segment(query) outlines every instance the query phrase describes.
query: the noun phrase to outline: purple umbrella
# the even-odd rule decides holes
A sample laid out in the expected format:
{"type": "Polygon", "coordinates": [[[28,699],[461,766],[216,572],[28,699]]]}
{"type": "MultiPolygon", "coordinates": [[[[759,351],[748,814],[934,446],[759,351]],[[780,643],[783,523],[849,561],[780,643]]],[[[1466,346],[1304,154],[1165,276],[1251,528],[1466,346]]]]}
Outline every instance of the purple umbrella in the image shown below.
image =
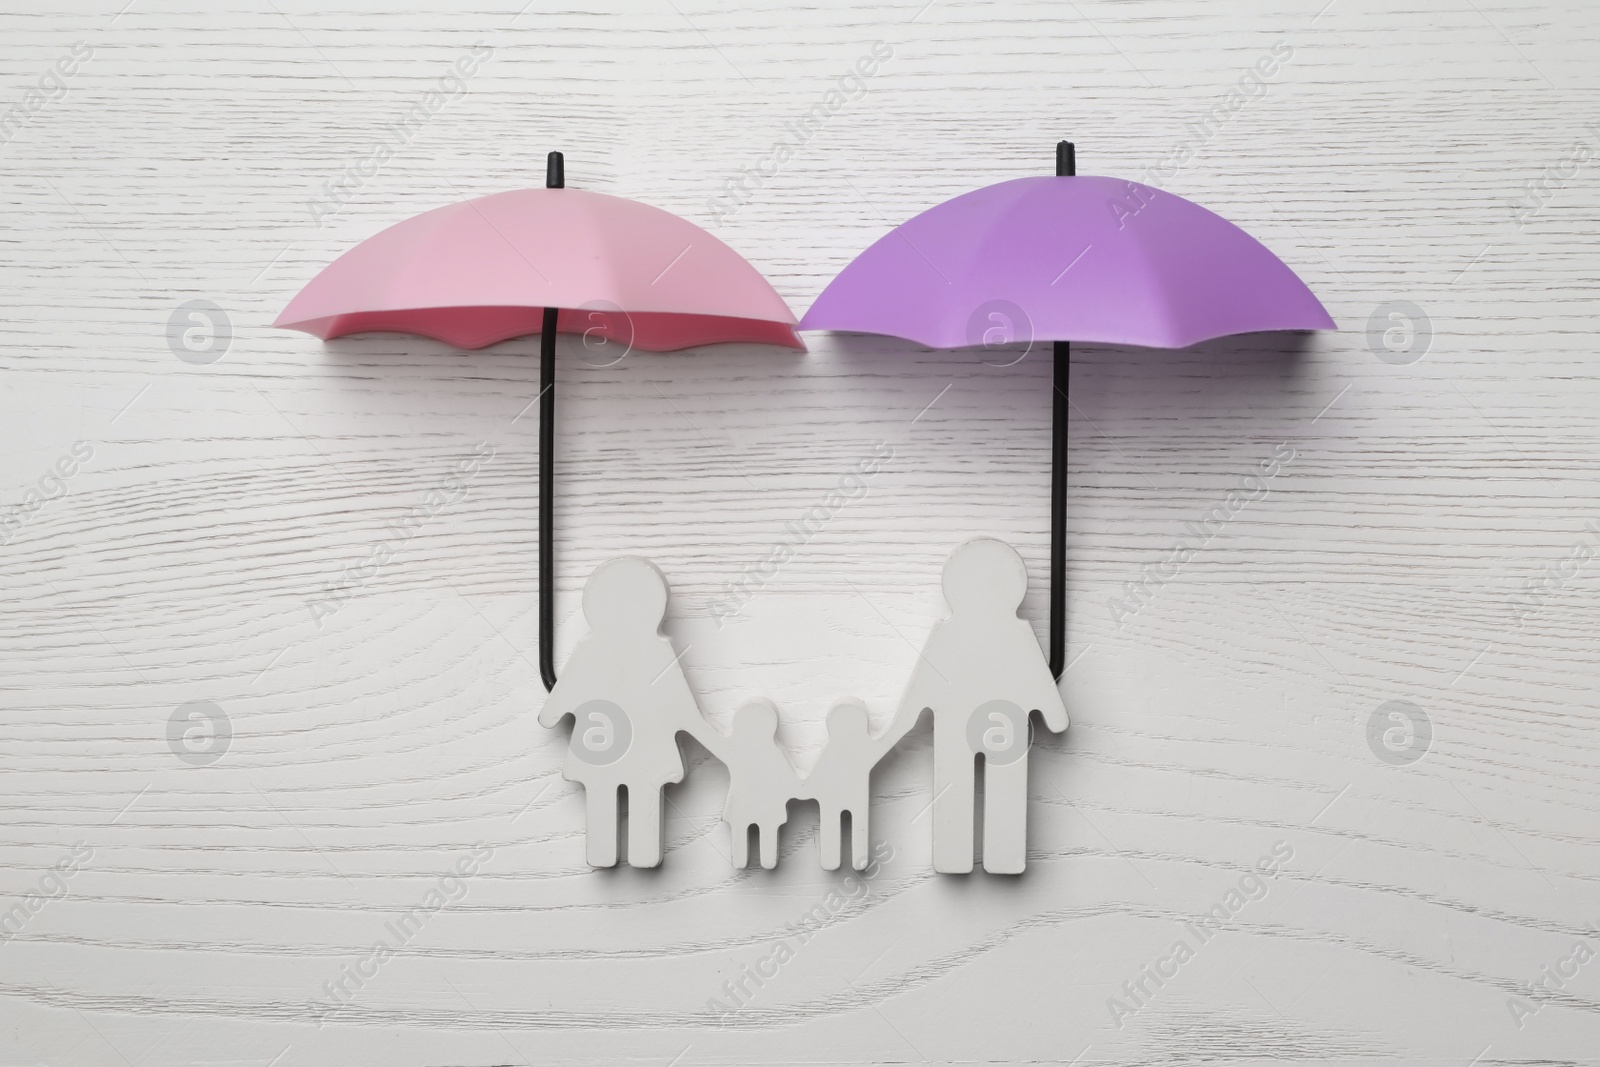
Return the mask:
{"type": "Polygon", "coordinates": [[[1058,679],[1064,667],[1065,484],[1070,340],[1176,349],[1230,334],[1263,331],[1335,329],[1335,323],[1305,284],[1267,248],[1227,220],[1175,194],[1117,178],[1076,176],[1074,145],[1058,143],[1056,176],[1014,179],[958,196],[907,221],[866,249],[832,281],[803,318],[799,329],[884,334],[940,348],[1049,340],[1055,342],[1052,438],[1052,523],[1050,589],[1050,668],[1058,679]]]}

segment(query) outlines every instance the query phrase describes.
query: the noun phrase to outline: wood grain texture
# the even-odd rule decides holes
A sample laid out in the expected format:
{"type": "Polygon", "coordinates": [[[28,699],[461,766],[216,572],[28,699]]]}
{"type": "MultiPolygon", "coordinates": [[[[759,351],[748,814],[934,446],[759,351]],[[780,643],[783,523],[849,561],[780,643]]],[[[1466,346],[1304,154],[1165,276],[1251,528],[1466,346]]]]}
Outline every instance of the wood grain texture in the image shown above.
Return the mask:
{"type": "MultiPolygon", "coordinates": [[[[0,113],[83,40],[93,55],[0,149],[0,506],[17,505],[80,440],[94,453],[0,550],[0,905],[39,907],[0,948],[0,1064],[1293,1063],[1600,1064],[1600,962],[1564,963],[1600,939],[1595,561],[1600,491],[1594,351],[1600,163],[1564,167],[1575,143],[1598,144],[1600,9],[1582,0],[1375,3],[1370,0],[949,0],[787,5],[718,1],[415,7],[114,2],[12,5],[0,19],[0,113]],[[1049,170],[1057,137],[1076,139],[1080,172],[1137,175],[1195,137],[1195,122],[1280,41],[1294,55],[1166,184],[1257,234],[1320,293],[1342,329],[1306,340],[1235,339],[1174,353],[1075,347],[1069,537],[1069,732],[1033,752],[1029,871],[1020,879],[933,876],[927,839],[930,739],[917,733],[877,771],[873,830],[895,853],[865,882],[817,869],[814,812],[795,812],[777,871],[731,872],[718,815],[725,776],[703,751],[670,799],[664,868],[591,872],[583,862],[582,793],[559,778],[563,739],[536,726],[534,345],[529,338],[468,355],[422,339],[367,335],[324,345],[268,325],[292,293],[342,250],[387,224],[458,198],[539,183],[546,150],[565,150],[569,184],[635,197],[713,226],[711,201],[880,40],[894,57],[716,232],[764,271],[798,312],[859,249],[908,215],[977,185],[1049,170]],[[321,225],[307,206],[479,41],[494,55],[321,225]],[[482,442],[494,450],[463,498],[432,516],[321,625],[310,606],[482,442]],[[1295,459],[1129,617],[1114,602],[1283,444],[1295,459]],[[214,364],[180,361],[165,332],[174,308],[200,298],[226,310],[234,339],[214,364]],[[1368,719],[1392,699],[1424,709],[1434,733],[1421,761],[1391,766],[1368,745],[1368,719]],[[215,702],[233,730],[222,759],[191,766],[168,748],[169,718],[192,700],[215,702]],[[1369,345],[1369,316],[1393,299],[1419,304],[1433,325],[1423,358],[1394,365],[1369,345]],[[705,1004],[786,939],[795,953],[741,1010],[716,1020],[705,1004]],[[1218,905],[1229,917],[1158,987],[1144,971],[1218,905]],[[432,892],[448,899],[379,966],[370,954],[432,892]],[[1227,897],[1278,843],[1292,854],[1255,899],[1227,897]],[[353,1003],[317,1023],[324,986],[360,966],[353,1003]],[[1543,178],[1549,199],[1519,226],[1514,203],[1543,178]],[[476,843],[490,852],[469,879],[440,883],[476,843]]],[[[582,577],[620,552],[649,555],[674,583],[669,629],[710,718],[766,695],[800,764],[815,759],[827,706],[848,693],[885,721],[937,609],[938,568],[953,544],[984,533],[1013,542],[1031,567],[1027,617],[1044,618],[1049,362],[818,334],[805,355],[739,345],[593,365],[570,347],[561,356],[558,659],[570,651],[582,577]],[[724,626],[710,605],[880,440],[895,458],[724,626]]]]}

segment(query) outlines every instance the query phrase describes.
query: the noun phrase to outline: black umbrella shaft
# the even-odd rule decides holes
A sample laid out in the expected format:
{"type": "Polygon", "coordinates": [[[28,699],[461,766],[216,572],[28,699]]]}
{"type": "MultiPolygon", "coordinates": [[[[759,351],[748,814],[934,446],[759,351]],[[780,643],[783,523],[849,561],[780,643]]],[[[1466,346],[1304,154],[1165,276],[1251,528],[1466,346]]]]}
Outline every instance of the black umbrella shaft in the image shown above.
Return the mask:
{"type": "MultiPolygon", "coordinates": [[[[553,463],[555,407],[555,353],[559,308],[546,307],[543,314],[541,333],[539,411],[539,651],[541,677],[547,690],[553,690],[557,680],[554,665],[553,463]]],[[[546,188],[564,188],[564,157],[561,152],[553,151],[547,155],[546,188]]]]}
{"type": "Polygon", "coordinates": [[[1049,666],[1053,677],[1059,679],[1065,668],[1065,613],[1066,499],[1067,493],[1070,342],[1058,341],[1054,343],[1053,375],[1054,379],[1052,416],[1051,533],[1049,587],[1049,666]]]}
{"type": "MultiPolygon", "coordinates": [[[[1066,503],[1068,452],[1067,434],[1069,409],[1070,342],[1057,340],[1054,344],[1053,372],[1051,514],[1049,637],[1049,666],[1053,677],[1058,681],[1065,668],[1065,607],[1066,503]]],[[[1062,140],[1057,144],[1056,176],[1076,176],[1075,147],[1072,142],[1062,140]]]]}
{"type": "Polygon", "coordinates": [[[547,307],[544,311],[541,334],[539,415],[539,660],[541,677],[548,691],[556,685],[554,659],[553,459],[555,410],[555,353],[559,308],[547,307]]]}

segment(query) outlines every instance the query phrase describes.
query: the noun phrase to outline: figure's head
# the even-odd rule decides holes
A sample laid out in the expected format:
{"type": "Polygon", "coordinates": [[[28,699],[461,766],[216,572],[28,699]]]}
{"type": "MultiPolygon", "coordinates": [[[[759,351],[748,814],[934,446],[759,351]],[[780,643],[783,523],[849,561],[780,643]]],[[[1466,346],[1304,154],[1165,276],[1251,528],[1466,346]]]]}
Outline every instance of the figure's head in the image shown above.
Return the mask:
{"type": "Polygon", "coordinates": [[[829,738],[852,737],[866,737],[868,727],[868,712],[866,706],[860,701],[854,698],[844,698],[837,702],[827,713],[826,722],[829,738]]]}
{"type": "Polygon", "coordinates": [[[1026,592],[1027,584],[1026,568],[1017,552],[1004,542],[990,538],[980,538],[966,542],[955,549],[945,564],[942,581],[944,598],[953,613],[978,612],[1015,614],[1026,592]]]}
{"type": "Polygon", "coordinates": [[[778,721],[778,715],[776,707],[769,699],[757,697],[746,701],[735,711],[732,723],[732,731],[735,736],[749,736],[767,739],[775,737],[778,721]]]}
{"type": "Polygon", "coordinates": [[[640,557],[622,557],[605,562],[593,572],[584,587],[582,601],[584,615],[592,631],[633,631],[643,629],[653,632],[658,630],[665,613],[667,598],[667,581],[653,563],[640,557]]]}

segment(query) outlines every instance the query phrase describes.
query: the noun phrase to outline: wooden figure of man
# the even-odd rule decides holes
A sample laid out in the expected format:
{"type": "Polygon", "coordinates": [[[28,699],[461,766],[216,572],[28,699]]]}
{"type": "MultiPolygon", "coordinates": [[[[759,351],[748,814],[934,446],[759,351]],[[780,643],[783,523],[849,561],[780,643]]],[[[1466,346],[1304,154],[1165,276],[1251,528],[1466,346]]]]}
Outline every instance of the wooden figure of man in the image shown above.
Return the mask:
{"type": "Polygon", "coordinates": [[[1027,752],[1030,742],[1030,713],[1036,712],[1055,733],[1067,729],[1069,717],[1032,627],[1017,614],[1028,584],[1025,566],[1016,551],[1001,541],[982,538],[959,545],[945,564],[942,586],[949,615],[934,626],[885,740],[891,745],[913,727],[925,709],[934,715],[933,854],[936,871],[959,874],[973,869],[975,841],[975,757],[985,758],[983,867],[991,873],[1021,873],[1025,866],[1027,791],[1027,752]]]}

